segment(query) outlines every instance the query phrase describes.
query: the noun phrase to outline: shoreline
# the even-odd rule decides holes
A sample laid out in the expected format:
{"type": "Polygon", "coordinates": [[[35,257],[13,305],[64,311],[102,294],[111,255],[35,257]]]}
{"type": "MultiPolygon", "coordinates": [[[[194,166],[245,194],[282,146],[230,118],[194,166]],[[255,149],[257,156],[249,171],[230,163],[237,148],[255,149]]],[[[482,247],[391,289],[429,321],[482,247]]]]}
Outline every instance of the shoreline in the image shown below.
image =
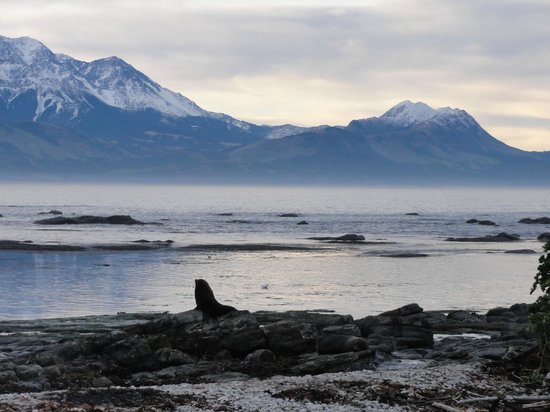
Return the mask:
{"type": "Polygon", "coordinates": [[[466,390],[485,396],[499,392],[499,388],[505,387],[509,395],[538,394],[537,388],[528,387],[510,379],[507,368],[520,362],[536,344],[526,330],[528,304],[516,304],[509,308],[495,308],[484,314],[461,311],[425,311],[416,304],[410,304],[382,314],[355,319],[351,316],[307,311],[271,312],[232,312],[218,319],[207,319],[197,310],[178,313],[141,313],[18,321],[0,321],[0,407],[8,411],[39,409],[48,404],[63,410],[92,403],[122,411],[142,406],[163,409],[169,400],[176,410],[211,410],[229,405],[238,410],[266,410],[285,406],[292,410],[406,410],[407,405],[417,405],[420,410],[434,410],[429,400],[443,399],[455,407],[468,396],[466,390]],[[471,381],[484,382],[481,393],[471,381]]]}

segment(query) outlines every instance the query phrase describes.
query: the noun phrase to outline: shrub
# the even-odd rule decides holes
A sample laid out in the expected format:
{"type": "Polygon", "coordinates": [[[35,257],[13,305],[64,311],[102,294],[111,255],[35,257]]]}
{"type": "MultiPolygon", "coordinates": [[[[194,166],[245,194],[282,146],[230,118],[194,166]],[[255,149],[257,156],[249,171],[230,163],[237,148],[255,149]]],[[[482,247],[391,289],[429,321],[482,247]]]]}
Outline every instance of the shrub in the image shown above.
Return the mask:
{"type": "Polygon", "coordinates": [[[544,253],[539,259],[538,273],[535,276],[535,280],[531,289],[531,295],[539,288],[543,294],[538,298],[533,306],[529,319],[530,323],[530,329],[537,339],[541,361],[541,368],[549,371],[550,361],[550,241],[544,247],[544,253]]]}

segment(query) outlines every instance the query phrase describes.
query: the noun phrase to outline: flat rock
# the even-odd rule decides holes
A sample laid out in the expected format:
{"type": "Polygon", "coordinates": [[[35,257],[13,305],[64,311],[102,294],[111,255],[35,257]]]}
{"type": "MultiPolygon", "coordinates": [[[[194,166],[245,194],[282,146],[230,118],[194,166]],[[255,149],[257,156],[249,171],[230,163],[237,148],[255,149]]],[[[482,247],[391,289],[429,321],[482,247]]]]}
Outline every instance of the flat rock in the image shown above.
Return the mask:
{"type": "Polygon", "coordinates": [[[496,235],[489,235],[481,237],[473,237],[447,238],[446,241],[463,242],[504,242],[519,241],[521,237],[517,234],[509,234],[505,232],[502,232],[496,235]]]}
{"type": "Polygon", "coordinates": [[[550,217],[540,217],[538,218],[524,218],[519,220],[518,223],[529,224],[550,224],[550,217]]]}
{"type": "Polygon", "coordinates": [[[99,216],[85,215],[77,217],[67,217],[59,216],[52,218],[44,219],[35,221],[34,224],[49,225],[81,224],[101,224],[124,225],[142,225],[146,223],[134,219],[128,215],[99,216]]]}

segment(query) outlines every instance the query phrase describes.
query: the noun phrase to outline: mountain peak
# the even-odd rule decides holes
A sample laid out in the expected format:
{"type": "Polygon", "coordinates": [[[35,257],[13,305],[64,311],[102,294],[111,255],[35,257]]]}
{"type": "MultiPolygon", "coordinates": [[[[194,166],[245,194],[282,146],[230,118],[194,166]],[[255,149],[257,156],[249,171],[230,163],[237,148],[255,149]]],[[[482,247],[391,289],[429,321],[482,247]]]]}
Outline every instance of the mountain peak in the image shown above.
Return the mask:
{"type": "Polygon", "coordinates": [[[115,56],[100,59],[89,62],[79,61],[63,54],[55,54],[39,41],[28,37],[12,38],[0,36],[0,100],[7,103],[6,110],[20,96],[36,95],[34,120],[40,119],[45,112],[47,116],[68,116],[72,119],[77,117],[79,113],[89,110],[91,106],[87,96],[93,96],[106,105],[127,111],[138,111],[150,109],[165,115],[178,117],[195,116],[211,116],[211,114],[180,94],[164,88],[123,60],[115,56]]]}
{"type": "Polygon", "coordinates": [[[407,126],[425,121],[435,117],[438,113],[437,111],[426,104],[421,102],[414,103],[408,100],[399,103],[390,109],[379,118],[403,126],[407,126]]]}
{"type": "Polygon", "coordinates": [[[33,63],[38,60],[49,57],[54,54],[43,44],[37,40],[29,37],[9,38],[8,37],[0,36],[0,56],[7,60],[7,59],[14,60],[18,60],[28,65],[33,63]]]}
{"type": "Polygon", "coordinates": [[[472,126],[478,124],[468,113],[463,110],[449,107],[435,109],[422,102],[413,102],[406,100],[396,105],[383,114],[379,119],[402,127],[406,127],[421,123],[428,121],[433,121],[441,125],[454,126],[472,126]]]}

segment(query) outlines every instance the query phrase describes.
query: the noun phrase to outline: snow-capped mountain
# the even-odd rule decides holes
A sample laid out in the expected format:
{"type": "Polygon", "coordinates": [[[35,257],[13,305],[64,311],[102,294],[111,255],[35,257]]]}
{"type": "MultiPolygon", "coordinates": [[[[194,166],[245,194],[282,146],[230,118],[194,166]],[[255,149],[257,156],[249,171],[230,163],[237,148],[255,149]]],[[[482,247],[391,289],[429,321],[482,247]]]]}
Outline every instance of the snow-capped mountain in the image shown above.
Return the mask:
{"type": "Polygon", "coordinates": [[[0,176],[19,176],[34,173],[33,178],[46,174],[124,177],[131,176],[182,179],[249,181],[330,182],[362,183],[499,182],[547,183],[546,176],[550,175],[550,156],[546,153],[529,153],[510,147],[491,136],[465,111],[448,107],[435,109],[424,103],[401,102],[380,116],[351,121],[347,126],[302,128],[294,125],[260,126],[233,118],[225,114],[209,112],[182,95],[164,88],[120,58],[112,57],[86,62],[61,54],[55,54],[40,42],[26,37],[13,39],[0,36],[0,176]]]}
{"type": "Polygon", "coordinates": [[[407,127],[428,121],[453,126],[472,127],[479,126],[473,117],[463,110],[447,107],[435,109],[422,102],[413,102],[406,100],[399,103],[384,113],[379,119],[387,123],[396,125],[402,127],[407,127]]]}
{"type": "Polygon", "coordinates": [[[37,120],[54,116],[76,118],[81,114],[94,108],[94,102],[89,97],[93,97],[106,105],[128,111],[155,110],[165,115],[181,117],[190,116],[208,116],[209,113],[184,96],[162,87],[124,61],[116,57],[111,57],[88,62],[80,61],[63,54],[55,54],[39,41],[26,37],[11,39],[0,35],[0,99],[7,108],[21,96],[31,95],[37,99],[33,120],[37,120]]]}

